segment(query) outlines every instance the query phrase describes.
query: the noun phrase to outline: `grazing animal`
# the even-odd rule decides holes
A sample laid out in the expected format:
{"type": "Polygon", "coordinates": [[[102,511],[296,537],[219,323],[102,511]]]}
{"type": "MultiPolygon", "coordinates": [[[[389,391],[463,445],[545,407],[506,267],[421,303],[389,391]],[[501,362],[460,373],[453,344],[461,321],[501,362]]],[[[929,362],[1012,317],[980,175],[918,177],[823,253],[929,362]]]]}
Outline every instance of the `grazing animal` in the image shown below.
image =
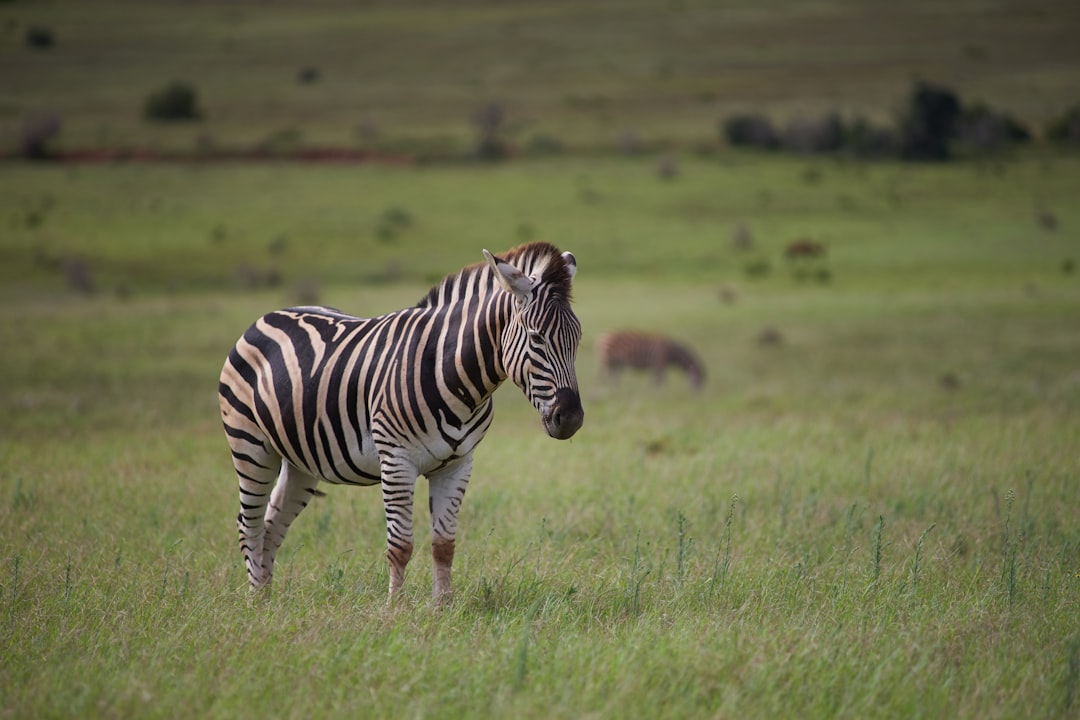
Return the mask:
{"type": "Polygon", "coordinates": [[[438,603],[449,597],[458,515],[473,464],[473,452],[493,421],[492,394],[507,377],[520,387],[538,411],[547,434],[560,440],[572,437],[582,425],[584,416],[574,367],[582,328],[569,303],[577,259],[547,243],[530,243],[496,257],[484,250],[486,263],[474,264],[446,277],[415,306],[366,320],[323,307],[297,307],[270,313],[257,320],[238,341],[224,364],[219,383],[220,410],[240,487],[239,542],[252,589],[270,585],[275,556],[292,522],[316,493],[319,482],[381,486],[386,522],[390,601],[399,593],[413,549],[413,497],[418,474],[428,477],[432,530],[433,596],[438,603]]]}
{"type": "Polygon", "coordinates": [[[626,368],[652,371],[657,384],[662,384],[667,367],[673,366],[686,372],[692,385],[699,388],[704,382],[705,370],[703,363],[689,347],[663,335],[629,330],[604,332],[596,341],[596,351],[601,374],[617,379],[619,373],[626,368]]]}
{"type": "Polygon", "coordinates": [[[785,249],[785,255],[788,259],[795,260],[802,258],[811,259],[822,257],[826,254],[826,246],[808,239],[801,239],[788,244],[785,249]]]}

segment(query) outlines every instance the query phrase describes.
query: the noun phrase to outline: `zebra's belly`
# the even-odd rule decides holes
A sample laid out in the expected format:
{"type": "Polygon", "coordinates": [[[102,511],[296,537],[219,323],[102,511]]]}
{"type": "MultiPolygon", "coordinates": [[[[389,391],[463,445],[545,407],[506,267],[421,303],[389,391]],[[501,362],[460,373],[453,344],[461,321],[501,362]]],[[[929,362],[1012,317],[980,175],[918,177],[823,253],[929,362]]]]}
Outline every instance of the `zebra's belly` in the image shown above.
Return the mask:
{"type": "MultiPolygon", "coordinates": [[[[490,426],[492,417],[490,403],[462,420],[454,423],[437,421],[429,415],[425,420],[426,430],[415,434],[408,438],[398,437],[396,441],[397,448],[396,453],[408,459],[419,475],[425,475],[439,469],[456,460],[470,455],[483,438],[490,426]]],[[[393,438],[392,431],[385,434],[393,438]]]]}
{"type": "Polygon", "coordinates": [[[394,431],[395,422],[376,415],[372,423],[380,428],[375,433],[370,425],[359,428],[331,427],[325,423],[307,433],[312,440],[306,457],[302,460],[291,454],[286,455],[292,463],[314,476],[332,483],[371,485],[379,483],[381,478],[381,456],[374,438],[377,433],[384,451],[407,459],[419,475],[425,475],[471,453],[487,432],[492,418],[490,403],[463,421],[453,423],[439,422],[431,417],[425,418],[426,431],[406,436],[394,431]]]}
{"type": "Polygon", "coordinates": [[[407,455],[416,467],[419,474],[425,475],[444,466],[449,462],[465,456],[472,452],[482,435],[467,439],[464,443],[451,444],[441,437],[421,437],[415,446],[407,450],[407,455]]]}
{"type": "MultiPolygon", "coordinates": [[[[381,460],[370,435],[365,433],[358,444],[352,444],[347,448],[340,448],[318,467],[304,467],[306,471],[323,480],[337,484],[373,485],[380,483],[381,469],[381,460]]],[[[399,452],[411,462],[419,475],[425,475],[471,452],[483,437],[483,432],[475,432],[459,438],[453,438],[449,441],[442,434],[420,435],[401,447],[399,452]]]]}
{"type": "Polygon", "coordinates": [[[334,446],[331,451],[320,457],[317,463],[302,463],[301,467],[310,474],[331,483],[338,484],[373,485],[380,483],[380,458],[368,433],[356,441],[334,446]]]}

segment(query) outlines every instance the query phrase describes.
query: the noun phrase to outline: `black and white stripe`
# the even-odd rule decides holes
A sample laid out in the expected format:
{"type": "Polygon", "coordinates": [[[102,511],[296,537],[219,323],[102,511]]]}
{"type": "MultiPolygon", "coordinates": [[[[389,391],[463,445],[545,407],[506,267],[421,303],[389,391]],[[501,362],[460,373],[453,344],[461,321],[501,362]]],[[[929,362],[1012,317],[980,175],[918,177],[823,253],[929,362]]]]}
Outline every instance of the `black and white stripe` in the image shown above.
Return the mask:
{"type": "Polygon", "coordinates": [[[484,251],[487,262],[469,266],[441,281],[416,306],[367,320],[322,307],[297,307],[270,313],[257,320],[238,341],[223,366],[219,387],[221,413],[240,487],[239,540],[252,588],[270,584],[275,556],[290,524],[316,493],[319,481],[359,485],[381,484],[386,518],[391,600],[400,587],[413,549],[413,493],[418,474],[427,476],[432,519],[433,593],[437,600],[449,595],[457,516],[471,472],[473,452],[492,422],[492,394],[507,377],[520,387],[538,411],[548,435],[562,440],[573,435],[584,421],[574,366],[582,329],[570,306],[570,288],[576,269],[576,258],[546,243],[530,243],[497,258],[484,251]]]}

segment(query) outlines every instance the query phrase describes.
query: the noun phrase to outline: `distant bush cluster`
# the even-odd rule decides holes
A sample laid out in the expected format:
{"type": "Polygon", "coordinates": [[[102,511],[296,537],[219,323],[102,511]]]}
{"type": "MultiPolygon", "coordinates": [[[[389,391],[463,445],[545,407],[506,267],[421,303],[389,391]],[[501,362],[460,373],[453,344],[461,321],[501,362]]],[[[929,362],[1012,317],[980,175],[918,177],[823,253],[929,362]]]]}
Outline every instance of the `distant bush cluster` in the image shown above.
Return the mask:
{"type": "Polygon", "coordinates": [[[152,93],[146,100],[144,106],[144,115],[148,120],[159,121],[189,121],[201,119],[203,113],[199,107],[196,89],[188,83],[175,81],[152,93]]]}
{"type": "MultiPolygon", "coordinates": [[[[729,145],[803,153],[846,153],[865,158],[897,158],[916,161],[945,161],[957,154],[982,154],[1029,142],[1034,135],[1024,124],[1011,115],[981,103],[965,105],[954,91],[946,87],[917,81],[906,101],[894,127],[877,125],[862,116],[847,120],[833,111],[817,118],[792,117],[784,127],[776,127],[767,115],[759,113],[746,113],[729,116],[720,122],[720,132],[729,145]]],[[[1080,104],[1051,124],[1045,135],[1049,141],[1080,144],[1080,104]]]]}
{"type": "MultiPolygon", "coordinates": [[[[965,103],[953,89],[928,82],[915,82],[892,123],[880,123],[861,115],[845,116],[833,110],[818,116],[794,116],[781,125],[762,112],[733,113],[718,123],[720,139],[731,146],[814,155],[845,155],[862,159],[898,159],[916,161],[945,161],[957,156],[970,157],[993,154],[1032,141],[1036,133],[1014,116],[984,103],[965,103]]],[[[511,138],[529,123],[507,123],[507,110],[497,101],[480,104],[469,117],[475,135],[466,149],[452,136],[392,138],[370,119],[364,119],[354,129],[354,135],[366,151],[400,156],[421,163],[460,160],[500,161],[520,153],[532,156],[553,156],[569,151],[560,137],[543,131],[519,143],[511,138]]],[[[168,123],[198,121],[206,117],[194,84],[175,80],[150,93],[143,101],[142,114],[147,121],[168,123]]],[[[38,115],[25,120],[17,141],[20,156],[37,160],[57,157],[56,146],[62,120],[57,115],[38,115]]],[[[1080,102],[1049,123],[1039,134],[1045,142],[1080,147],[1080,102]]],[[[256,144],[252,152],[287,156],[305,151],[302,129],[290,127],[273,132],[256,144]]],[[[633,129],[622,129],[615,147],[624,155],[671,153],[671,144],[661,140],[645,141],[633,129]]],[[[27,30],[26,43],[36,48],[50,47],[54,40],[49,29],[37,27],[27,30]]],[[[679,169],[674,156],[667,154],[655,167],[657,177],[669,180],[678,177],[679,169]]],[[[295,77],[302,86],[320,82],[322,74],[317,66],[302,66],[295,77]]],[[[195,149],[204,156],[219,151],[209,134],[202,134],[195,149]]],[[[702,153],[713,152],[714,142],[697,146],[702,153]]],[[[606,99],[591,99],[590,105],[605,105],[606,99]]]]}

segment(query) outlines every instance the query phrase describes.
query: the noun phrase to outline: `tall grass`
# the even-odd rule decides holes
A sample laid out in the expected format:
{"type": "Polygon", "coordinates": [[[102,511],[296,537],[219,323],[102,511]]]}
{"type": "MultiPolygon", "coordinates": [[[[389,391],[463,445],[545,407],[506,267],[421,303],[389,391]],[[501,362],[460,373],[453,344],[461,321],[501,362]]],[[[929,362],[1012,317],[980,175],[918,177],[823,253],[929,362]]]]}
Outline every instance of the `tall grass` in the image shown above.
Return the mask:
{"type": "Polygon", "coordinates": [[[771,160],[730,169],[687,159],[678,185],[627,175],[636,163],[523,165],[490,172],[224,168],[190,183],[189,168],[40,169],[7,178],[2,211],[10,217],[47,188],[55,200],[45,225],[14,227],[3,248],[24,272],[8,271],[0,324],[0,713],[20,717],[335,716],[746,717],[1067,717],[1077,707],[1080,525],[1077,520],[1077,280],[1059,266],[1077,238],[1069,205],[1055,235],[1033,227],[1025,182],[1033,179],[1053,202],[1072,196],[1077,170],[1072,161],[1021,163],[992,178],[953,168],[830,170],[825,178],[873,207],[850,218],[832,194],[799,181],[800,163],[771,160]],[[230,206],[229,259],[265,251],[266,231],[291,217],[261,195],[276,183],[290,187],[298,217],[362,189],[382,196],[340,217],[377,217],[389,206],[409,207],[416,235],[392,252],[420,268],[379,286],[364,282],[364,263],[384,261],[376,236],[282,250],[297,271],[323,277],[324,301],[365,315],[416,302],[431,275],[478,259],[479,247],[508,248],[522,216],[550,218],[551,238],[579,255],[574,301],[586,332],[578,362],[587,424],[570,442],[550,441],[516,388],[499,391],[494,428],[481,446],[461,516],[453,603],[440,610],[430,606],[430,557],[416,553],[400,604],[387,608],[383,515],[378,491],[331,487],[300,516],[282,547],[273,592],[250,596],[235,539],[236,490],[213,396],[223,355],[254,316],[290,301],[290,286],[242,290],[213,280],[225,262],[209,230],[230,206]],[[605,328],[628,325],[665,330],[695,345],[710,369],[701,392],[674,374],[661,387],[632,374],[613,386],[598,379],[591,342],[605,328]],[[802,225],[829,236],[832,282],[805,282],[783,268],[782,246],[802,225]],[[88,296],[68,287],[32,254],[35,245],[100,259],[104,291],[88,296]],[[775,266],[767,277],[745,273],[743,251],[728,246],[732,217],[751,217],[760,254],[775,266]],[[901,208],[869,202],[893,172],[912,181],[901,208]],[[153,275],[124,295],[107,290],[130,256],[153,275]],[[585,172],[611,205],[603,212],[559,183],[585,172]],[[143,230],[157,227],[161,187],[180,211],[161,227],[156,261],[143,230]],[[753,187],[775,188],[773,210],[760,210],[753,187]],[[780,332],[780,343],[758,343],[767,326],[780,332]],[[476,214],[480,196],[495,198],[491,213],[476,214]],[[735,303],[720,302],[719,286],[735,288],[735,303]]]}

